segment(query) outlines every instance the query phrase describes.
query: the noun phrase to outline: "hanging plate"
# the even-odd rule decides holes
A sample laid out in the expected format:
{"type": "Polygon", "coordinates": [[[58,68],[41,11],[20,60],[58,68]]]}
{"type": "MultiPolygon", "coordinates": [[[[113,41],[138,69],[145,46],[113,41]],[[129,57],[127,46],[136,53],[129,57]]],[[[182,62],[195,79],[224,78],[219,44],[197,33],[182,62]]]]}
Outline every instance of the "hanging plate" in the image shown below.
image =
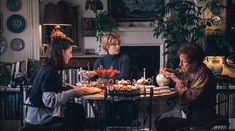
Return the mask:
{"type": "Polygon", "coordinates": [[[10,15],[12,16],[8,17],[7,22],[7,26],[10,31],[14,33],[22,33],[20,32],[24,31],[26,24],[25,19],[20,15],[10,15]]]}
{"type": "Polygon", "coordinates": [[[15,12],[19,10],[20,10],[20,9],[22,5],[21,0],[7,0],[7,7],[10,11],[14,11],[15,12]]]}
{"type": "Polygon", "coordinates": [[[23,40],[19,38],[16,38],[12,40],[11,43],[11,48],[16,51],[20,51],[24,48],[25,44],[23,40]]]}
{"type": "Polygon", "coordinates": [[[5,37],[0,36],[0,55],[1,55],[6,51],[7,47],[7,43],[5,39],[3,38],[5,37]]]}

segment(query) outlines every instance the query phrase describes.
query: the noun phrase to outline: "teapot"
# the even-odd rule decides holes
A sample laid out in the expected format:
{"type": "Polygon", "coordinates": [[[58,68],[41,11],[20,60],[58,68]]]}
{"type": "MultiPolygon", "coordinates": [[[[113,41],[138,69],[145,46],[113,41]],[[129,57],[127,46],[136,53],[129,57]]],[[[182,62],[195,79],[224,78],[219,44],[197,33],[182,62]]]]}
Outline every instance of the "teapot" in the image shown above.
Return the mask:
{"type": "Polygon", "coordinates": [[[157,83],[161,88],[161,86],[165,86],[169,85],[170,80],[164,76],[164,75],[160,73],[160,75],[159,73],[156,77],[156,81],[157,83]]]}
{"type": "Polygon", "coordinates": [[[133,81],[133,83],[139,85],[143,85],[150,84],[152,82],[151,78],[144,79],[144,77],[140,77],[142,78],[137,80],[137,82],[134,78],[133,81]]]}
{"type": "Polygon", "coordinates": [[[123,80],[116,80],[115,83],[117,84],[128,85],[129,84],[130,85],[131,84],[130,80],[126,80],[122,79],[123,80]]]}

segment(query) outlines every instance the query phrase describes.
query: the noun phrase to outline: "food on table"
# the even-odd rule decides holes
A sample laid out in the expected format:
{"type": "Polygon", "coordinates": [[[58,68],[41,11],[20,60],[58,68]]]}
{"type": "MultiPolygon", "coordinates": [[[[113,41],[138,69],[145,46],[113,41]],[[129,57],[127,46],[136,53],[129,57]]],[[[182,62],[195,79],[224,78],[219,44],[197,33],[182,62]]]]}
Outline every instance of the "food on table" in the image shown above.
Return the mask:
{"type": "Polygon", "coordinates": [[[84,92],[88,93],[85,95],[94,94],[104,91],[101,89],[96,87],[90,86],[84,86],[80,88],[83,90],[84,90],[84,92]]]}
{"type": "Polygon", "coordinates": [[[114,69],[113,68],[113,67],[108,68],[110,69],[104,69],[102,66],[100,67],[94,71],[98,74],[96,75],[103,76],[108,76],[112,77],[118,74],[120,72],[118,70],[114,69]]]}
{"type": "MultiPolygon", "coordinates": [[[[153,94],[156,95],[164,95],[168,94],[172,92],[168,86],[164,86],[162,87],[154,87],[153,90],[153,94]]],[[[149,94],[150,92],[150,88],[146,88],[146,93],[149,94]]]]}
{"type": "Polygon", "coordinates": [[[125,90],[130,91],[136,89],[134,86],[130,85],[116,84],[113,85],[109,88],[112,90],[125,90]]]}

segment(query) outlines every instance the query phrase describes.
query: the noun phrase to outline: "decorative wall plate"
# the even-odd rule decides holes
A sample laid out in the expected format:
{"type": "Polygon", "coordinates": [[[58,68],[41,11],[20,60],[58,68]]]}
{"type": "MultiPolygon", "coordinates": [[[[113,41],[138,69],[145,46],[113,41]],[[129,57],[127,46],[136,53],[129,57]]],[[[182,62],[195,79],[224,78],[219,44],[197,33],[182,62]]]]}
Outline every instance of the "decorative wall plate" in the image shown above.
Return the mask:
{"type": "Polygon", "coordinates": [[[11,48],[16,51],[20,51],[24,48],[25,44],[23,40],[19,38],[16,38],[12,40],[11,43],[11,48]]]}
{"type": "Polygon", "coordinates": [[[25,19],[20,15],[16,15],[16,14],[14,15],[10,15],[12,16],[8,17],[7,22],[7,26],[10,31],[14,33],[19,33],[23,31],[24,31],[26,24],[25,19]]]}
{"type": "Polygon", "coordinates": [[[15,11],[13,12],[20,10],[20,9],[22,5],[21,0],[7,0],[7,1],[6,5],[7,3],[7,8],[11,11],[15,11]]]}
{"type": "Polygon", "coordinates": [[[5,37],[0,36],[0,55],[1,55],[6,51],[7,47],[7,43],[5,39],[3,38],[5,37]]]}

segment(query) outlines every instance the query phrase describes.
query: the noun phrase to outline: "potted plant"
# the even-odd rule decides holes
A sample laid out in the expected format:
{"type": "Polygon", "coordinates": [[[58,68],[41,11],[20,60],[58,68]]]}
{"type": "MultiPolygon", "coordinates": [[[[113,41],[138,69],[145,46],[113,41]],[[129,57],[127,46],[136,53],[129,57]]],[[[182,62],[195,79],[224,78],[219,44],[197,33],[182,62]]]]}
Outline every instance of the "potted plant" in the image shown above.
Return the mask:
{"type": "Polygon", "coordinates": [[[116,27],[113,20],[112,21],[111,17],[108,16],[107,11],[103,10],[105,11],[100,11],[96,13],[95,18],[95,23],[96,35],[97,41],[101,41],[100,40],[105,32],[112,32],[116,27]]]}
{"type": "MultiPolygon", "coordinates": [[[[153,33],[154,31],[154,36],[157,38],[161,36],[164,40],[165,46],[165,50],[163,55],[167,55],[167,57],[166,66],[172,68],[176,68],[178,64],[178,60],[177,53],[178,50],[181,45],[188,42],[192,42],[200,44],[204,49],[205,47],[205,32],[206,26],[210,26],[211,24],[211,20],[208,20],[204,19],[202,14],[204,8],[197,5],[194,1],[180,0],[174,0],[176,1],[171,1],[165,4],[164,18],[163,19],[159,21],[158,25],[154,28],[153,33]]],[[[226,38],[221,35],[220,39],[221,38],[225,39],[226,38]]],[[[226,42],[223,43],[226,44],[226,42]]]]}
{"type": "Polygon", "coordinates": [[[97,41],[100,41],[101,37],[102,37],[103,33],[108,32],[112,32],[114,28],[116,28],[114,20],[109,16],[108,15],[107,11],[105,10],[103,10],[103,3],[99,0],[87,0],[86,2],[85,9],[89,9],[92,10],[95,15],[95,23],[96,35],[97,41]]]}

